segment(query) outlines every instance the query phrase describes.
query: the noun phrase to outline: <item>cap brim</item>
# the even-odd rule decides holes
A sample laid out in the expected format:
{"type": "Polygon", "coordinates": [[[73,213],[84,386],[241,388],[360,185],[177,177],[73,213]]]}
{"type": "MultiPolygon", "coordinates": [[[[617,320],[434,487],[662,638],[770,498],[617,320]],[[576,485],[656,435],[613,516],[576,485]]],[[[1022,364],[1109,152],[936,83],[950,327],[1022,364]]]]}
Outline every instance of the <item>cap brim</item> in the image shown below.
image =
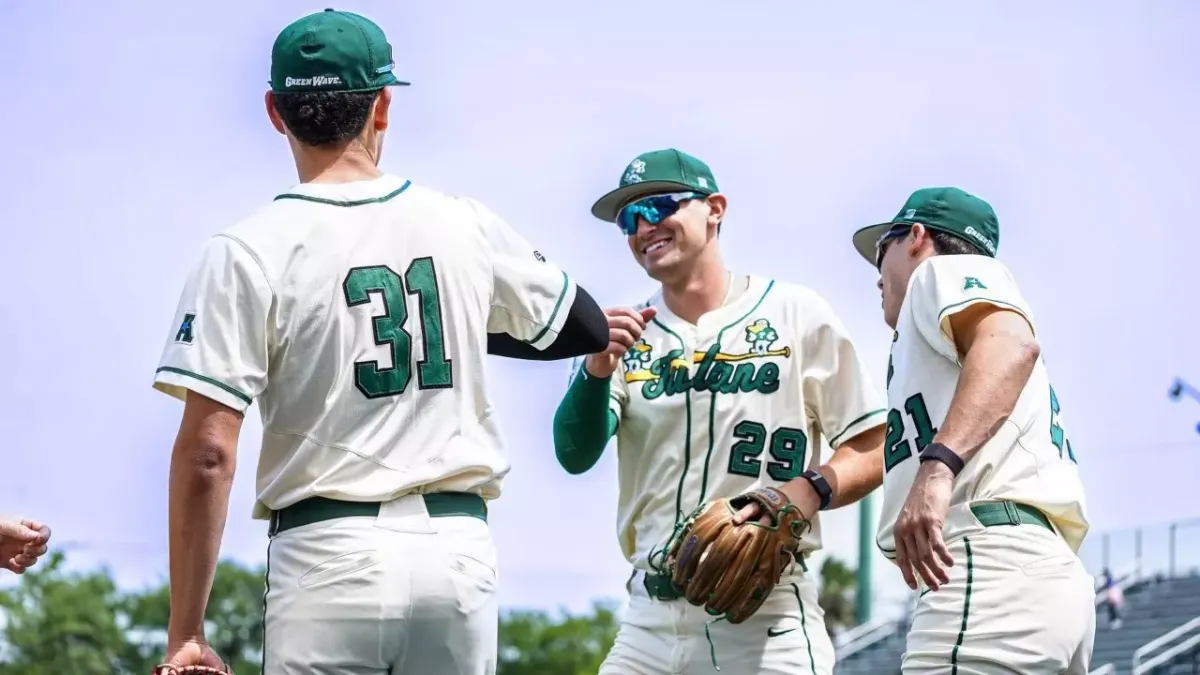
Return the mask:
{"type": "Polygon", "coordinates": [[[591,210],[592,214],[598,219],[608,222],[615,222],[618,214],[623,207],[643,197],[659,194],[684,191],[693,192],[702,192],[691,185],[672,181],[647,181],[623,186],[609,192],[596,201],[591,210]]]}
{"type": "Polygon", "coordinates": [[[886,222],[865,227],[856,231],[852,238],[854,246],[863,258],[874,267],[876,262],[876,246],[879,239],[883,234],[894,226],[894,222],[886,222]]]}

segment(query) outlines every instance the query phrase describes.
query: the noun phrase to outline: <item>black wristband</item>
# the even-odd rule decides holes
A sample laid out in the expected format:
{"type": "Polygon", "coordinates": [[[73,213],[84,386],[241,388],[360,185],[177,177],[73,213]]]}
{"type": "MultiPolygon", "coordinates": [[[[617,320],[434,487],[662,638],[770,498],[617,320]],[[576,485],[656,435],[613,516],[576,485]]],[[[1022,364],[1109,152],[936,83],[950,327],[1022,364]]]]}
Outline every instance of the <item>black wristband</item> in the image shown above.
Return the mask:
{"type": "Polygon", "coordinates": [[[966,465],[962,458],[949,448],[943,444],[934,442],[929,444],[920,454],[918,462],[923,463],[927,461],[939,461],[946,465],[952,472],[956,478],[966,465]]]}
{"type": "Polygon", "coordinates": [[[832,501],[832,490],[827,480],[817,470],[807,470],[800,475],[809,482],[817,493],[820,499],[820,503],[819,510],[826,510],[832,501]]]}

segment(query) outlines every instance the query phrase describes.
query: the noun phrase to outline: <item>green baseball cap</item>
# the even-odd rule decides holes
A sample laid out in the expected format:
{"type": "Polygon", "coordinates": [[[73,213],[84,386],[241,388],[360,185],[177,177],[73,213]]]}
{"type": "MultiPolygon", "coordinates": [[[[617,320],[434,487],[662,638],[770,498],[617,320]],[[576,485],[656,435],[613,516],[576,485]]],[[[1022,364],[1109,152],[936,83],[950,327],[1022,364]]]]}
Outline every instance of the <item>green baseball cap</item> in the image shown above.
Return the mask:
{"type": "Polygon", "coordinates": [[[395,66],[392,56],[392,49],[381,28],[365,17],[352,13],[327,9],[301,18],[284,28],[274,42],[271,59],[271,91],[278,93],[325,91],[358,92],[379,90],[387,86],[410,84],[398,80],[393,72],[395,66]]]}
{"type": "Polygon", "coordinates": [[[987,255],[994,257],[998,249],[999,237],[998,219],[992,207],[985,201],[958,188],[950,187],[932,187],[918,190],[912,194],[894,218],[887,222],[864,227],[853,234],[853,243],[857,251],[874,266],[876,259],[876,246],[880,237],[893,227],[919,223],[928,229],[947,233],[972,243],[987,255]]]}
{"type": "Polygon", "coordinates": [[[708,165],[700,160],[677,149],[662,149],[641,154],[628,164],[621,176],[618,187],[601,197],[592,207],[592,214],[598,219],[609,222],[615,222],[618,214],[625,206],[646,196],[676,192],[689,191],[708,195],[718,193],[717,184],[708,165]]]}

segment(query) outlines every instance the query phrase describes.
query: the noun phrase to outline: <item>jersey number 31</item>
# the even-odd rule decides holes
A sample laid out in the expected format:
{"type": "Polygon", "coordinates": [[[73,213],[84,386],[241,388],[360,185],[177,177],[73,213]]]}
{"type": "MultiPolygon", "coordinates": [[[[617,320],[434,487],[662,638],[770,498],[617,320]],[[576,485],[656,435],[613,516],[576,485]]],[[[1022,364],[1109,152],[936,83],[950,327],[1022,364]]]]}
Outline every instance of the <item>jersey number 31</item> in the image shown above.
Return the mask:
{"type": "Polygon", "coordinates": [[[377,292],[382,298],[383,313],[372,317],[372,330],[376,345],[389,348],[392,366],[381,367],[378,360],[356,361],[354,367],[356,388],[365,396],[372,399],[399,395],[406,391],[411,381],[413,369],[412,336],[405,327],[408,320],[407,295],[414,295],[418,297],[424,358],[416,364],[418,389],[437,389],[453,387],[453,364],[446,356],[442,311],[435,267],[432,258],[424,257],[413,260],[402,277],[386,265],[351,268],[341,286],[347,306],[352,307],[370,303],[372,294],[377,292]]]}

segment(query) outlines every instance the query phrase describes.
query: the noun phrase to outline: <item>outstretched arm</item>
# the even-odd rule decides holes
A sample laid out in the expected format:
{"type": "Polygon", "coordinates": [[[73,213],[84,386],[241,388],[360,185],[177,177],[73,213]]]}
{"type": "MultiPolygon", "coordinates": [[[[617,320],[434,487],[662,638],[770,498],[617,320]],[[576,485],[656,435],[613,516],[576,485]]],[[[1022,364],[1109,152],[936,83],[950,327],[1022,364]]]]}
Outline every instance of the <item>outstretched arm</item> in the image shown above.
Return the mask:
{"type": "Polygon", "coordinates": [[[505,333],[488,333],[487,354],[523,360],[548,361],[565,359],[604,351],[608,343],[608,325],[604,312],[584,288],[577,286],[575,297],[565,321],[553,342],[542,351],[528,343],[505,333]]]}

